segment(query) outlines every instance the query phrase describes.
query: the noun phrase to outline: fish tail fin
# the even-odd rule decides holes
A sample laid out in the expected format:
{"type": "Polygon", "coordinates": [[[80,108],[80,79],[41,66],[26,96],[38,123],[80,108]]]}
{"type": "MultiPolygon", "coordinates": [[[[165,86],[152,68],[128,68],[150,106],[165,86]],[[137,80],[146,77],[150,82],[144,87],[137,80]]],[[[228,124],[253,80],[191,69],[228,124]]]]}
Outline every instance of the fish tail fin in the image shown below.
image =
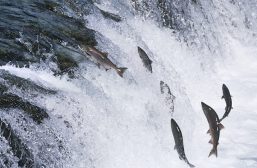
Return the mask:
{"type": "Polygon", "coordinates": [[[128,69],[125,67],[120,67],[122,68],[117,68],[117,72],[121,78],[122,76],[123,78],[123,73],[126,72],[124,71],[128,69]]]}
{"type": "Polygon", "coordinates": [[[217,153],[217,148],[213,148],[210,152],[209,156],[207,157],[209,157],[214,154],[215,154],[216,158],[218,156],[217,153]]]}
{"type": "Polygon", "coordinates": [[[224,116],[218,121],[220,122],[226,117],[224,116]]]}
{"type": "Polygon", "coordinates": [[[196,167],[192,164],[186,159],[185,162],[190,166],[188,167],[194,168],[192,167],[196,167]]]}
{"type": "Polygon", "coordinates": [[[188,162],[187,165],[188,163],[189,167],[192,167],[190,168],[196,167],[194,165],[188,162]]]}

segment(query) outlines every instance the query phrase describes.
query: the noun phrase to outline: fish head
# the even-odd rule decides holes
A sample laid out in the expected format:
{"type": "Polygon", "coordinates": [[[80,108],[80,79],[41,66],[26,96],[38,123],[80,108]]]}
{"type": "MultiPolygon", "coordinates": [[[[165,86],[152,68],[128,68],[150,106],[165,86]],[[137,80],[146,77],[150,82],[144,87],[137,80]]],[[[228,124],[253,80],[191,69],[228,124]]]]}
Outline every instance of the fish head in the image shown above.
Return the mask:
{"type": "Polygon", "coordinates": [[[142,48],[138,46],[137,48],[140,53],[143,49],[142,48]]]}
{"type": "Polygon", "coordinates": [[[211,107],[203,102],[201,102],[202,108],[203,110],[207,112],[208,111],[214,110],[211,108],[211,107]]]}
{"type": "Polygon", "coordinates": [[[223,83],[222,88],[223,91],[228,90],[227,86],[224,84],[223,83]]]}
{"type": "Polygon", "coordinates": [[[174,119],[172,117],[171,121],[171,125],[172,127],[176,127],[177,125],[174,119]]]}
{"type": "Polygon", "coordinates": [[[203,102],[201,102],[201,105],[203,110],[205,114],[211,109],[208,105],[203,102]]]}
{"type": "Polygon", "coordinates": [[[209,106],[203,102],[201,102],[201,104],[203,108],[207,108],[209,106]]]}

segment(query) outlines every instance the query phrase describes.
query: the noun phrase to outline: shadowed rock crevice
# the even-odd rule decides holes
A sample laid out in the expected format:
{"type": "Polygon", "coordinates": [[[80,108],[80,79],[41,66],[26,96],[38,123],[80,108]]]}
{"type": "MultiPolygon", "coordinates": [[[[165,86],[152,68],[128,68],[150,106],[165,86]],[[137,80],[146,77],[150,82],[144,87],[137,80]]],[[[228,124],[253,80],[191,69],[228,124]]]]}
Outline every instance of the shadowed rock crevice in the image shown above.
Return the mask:
{"type": "Polygon", "coordinates": [[[17,108],[24,111],[26,113],[37,123],[42,123],[43,119],[49,117],[45,109],[39,107],[30,103],[17,95],[8,92],[9,90],[8,88],[15,86],[15,87],[20,89],[23,91],[30,91],[31,93],[40,94],[38,93],[45,94],[56,94],[56,91],[49,89],[43,88],[45,87],[40,86],[32,81],[13,75],[8,72],[4,70],[0,70],[0,80],[1,78],[0,85],[0,108],[17,108]]]}
{"type": "MultiPolygon", "coordinates": [[[[11,126],[6,123],[0,119],[0,126],[1,136],[3,136],[8,142],[8,143],[12,150],[14,156],[15,156],[19,159],[18,164],[19,167],[33,167],[34,165],[34,159],[33,154],[29,151],[28,147],[24,144],[22,142],[12,129],[11,126]]],[[[7,158],[6,158],[4,162],[2,163],[6,166],[10,165],[10,163],[7,158]]]]}

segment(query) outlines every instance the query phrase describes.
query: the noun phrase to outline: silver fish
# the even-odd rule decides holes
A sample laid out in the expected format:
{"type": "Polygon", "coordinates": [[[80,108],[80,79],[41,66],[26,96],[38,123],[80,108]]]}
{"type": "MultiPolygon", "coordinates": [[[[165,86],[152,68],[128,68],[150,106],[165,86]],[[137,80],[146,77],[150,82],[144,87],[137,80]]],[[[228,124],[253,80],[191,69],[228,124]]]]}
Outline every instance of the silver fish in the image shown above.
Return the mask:
{"type": "Polygon", "coordinates": [[[202,102],[201,101],[202,108],[205,115],[209,124],[209,129],[207,133],[209,133],[211,136],[211,140],[208,142],[210,143],[214,146],[213,147],[209,154],[209,158],[212,154],[215,154],[217,158],[217,147],[219,143],[220,131],[220,130],[224,128],[224,127],[220,122],[219,118],[217,114],[211,107],[206,104],[202,102]]]}
{"type": "Polygon", "coordinates": [[[117,67],[108,57],[108,53],[99,51],[99,50],[92,46],[82,46],[82,49],[85,50],[86,53],[90,56],[94,58],[97,62],[99,64],[105,67],[106,66],[112,68],[117,72],[119,76],[123,77],[123,73],[128,69],[125,67],[117,67]]]}
{"type": "Polygon", "coordinates": [[[147,70],[151,72],[152,74],[152,65],[151,67],[152,62],[149,58],[147,54],[146,53],[142,48],[138,47],[138,52],[141,59],[143,63],[147,70]]]}

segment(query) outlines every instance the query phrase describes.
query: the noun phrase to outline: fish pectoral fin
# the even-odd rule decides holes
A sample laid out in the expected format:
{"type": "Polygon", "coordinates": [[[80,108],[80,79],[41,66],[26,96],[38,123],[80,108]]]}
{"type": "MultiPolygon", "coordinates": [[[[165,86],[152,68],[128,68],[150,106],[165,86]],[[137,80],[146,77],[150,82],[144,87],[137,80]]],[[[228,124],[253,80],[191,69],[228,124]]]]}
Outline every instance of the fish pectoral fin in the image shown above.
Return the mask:
{"type": "Polygon", "coordinates": [[[190,163],[186,158],[185,161],[189,166],[190,167],[196,167],[194,165],[190,163]]]}
{"type": "Polygon", "coordinates": [[[226,128],[220,123],[219,122],[218,126],[220,130],[226,128]]]}
{"type": "Polygon", "coordinates": [[[207,132],[207,134],[210,134],[210,128],[207,132]]]}
{"type": "Polygon", "coordinates": [[[195,167],[193,164],[189,163],[188,164],[191,168],[195,167]]]}
{"type": "Polygon", "coordinates": [[[210,144],[213,144],[213,142],[211,138],[209,141],[210,144]]]}

